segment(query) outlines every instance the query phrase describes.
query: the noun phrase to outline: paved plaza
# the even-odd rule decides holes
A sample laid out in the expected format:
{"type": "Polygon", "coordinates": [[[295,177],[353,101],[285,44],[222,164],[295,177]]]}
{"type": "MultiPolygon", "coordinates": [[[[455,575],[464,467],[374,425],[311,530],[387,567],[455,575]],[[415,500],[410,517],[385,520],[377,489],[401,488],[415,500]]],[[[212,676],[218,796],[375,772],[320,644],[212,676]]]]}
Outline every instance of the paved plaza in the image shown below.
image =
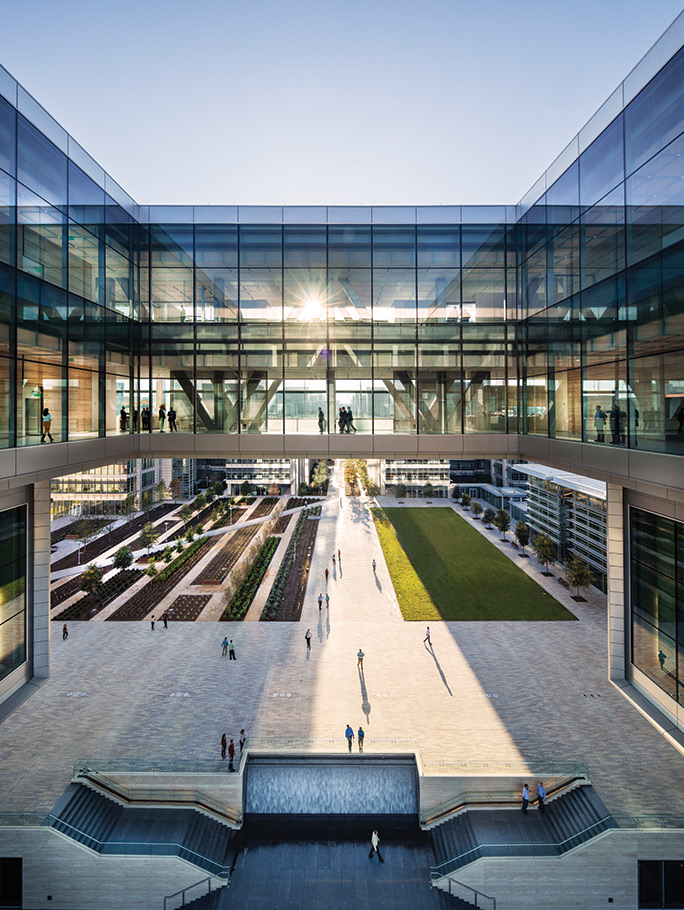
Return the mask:
{"type": "Polygon", "coordinates": [[[457,762],[489,763],[576,760],[587,764],[591,779],[608,808],[617,815],[661,813],[684,815],[684,767],[681,754],[607,681],[606,611],[601,597],[582,605],[573,603],[564,589],[556,593],[577,616],[579,622],[453,622],[432,624],[432,649],[423,644],[425,625],[402,621],[365,498],[348,500],[335,485],[323,507],[303,613],[300,623],[174,623],[151,632],[149,623],[71,623],[69,640],[61,641],[61,624],[52,623],[51,678],[0,725],[0,780],[2,811],[48,813],[70,780],[73,761],[111,758],[218,759],[221,733],[236,738],[243,726],[251,739],[275,738],[327,744],[329,749],[345,752],[344,727],[366,727],[366,751],[417,746],[427,768],[457,762]],[[237,661],[220,656],[224,634],[236,642],[237,661]],[[318,610],[317,596],[329,592],[331,607],[318,610]],[[311,651],[307,653],[304,635],[308,627],[313,632],[311,651]],[[363,674],[357,667],[357,649],[365,651],[363,674]],[[331,556],[340,548],[343,560],[333,567],[331,556]]]}

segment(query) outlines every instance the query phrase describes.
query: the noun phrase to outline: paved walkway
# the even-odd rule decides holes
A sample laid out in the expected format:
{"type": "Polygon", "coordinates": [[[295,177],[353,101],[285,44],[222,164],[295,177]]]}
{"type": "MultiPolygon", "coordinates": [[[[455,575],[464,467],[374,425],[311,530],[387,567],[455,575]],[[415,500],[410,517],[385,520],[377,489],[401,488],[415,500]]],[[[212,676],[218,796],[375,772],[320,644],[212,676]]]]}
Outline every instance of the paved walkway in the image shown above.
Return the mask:
{"type": "Polygon", "coordinates": [[[382,740],[416,740],[426,762],[580,761],[586,762],[599,795],[611,811],[621,814],[665,813],[684,816],[684,764],[680,755],[608,681],[605,607],[591,603],[571,605],[580,622],[451,622],[432,624],[432,650],[423,645],[424,625],[400,620],[366,502],[348,500],[333,488],[323,510],[301,623],[173,623],[152,633],[146,623],[71,623],[69,640],[61,641],[61,625],[51,624],[52,678],[0,725],[0,810],[48,812],[69,781],[74,760],[112,757],[188,759],[217,757],[221,732],[235,736],[243,726],[250,736],[336,741],[344,752],[344,727],[364,723],[368,753],[382,740]],[[325,588],[324,569],[339,546],[343,568],[329,574],[330,609],[319,614],[316,597],[325,588]],[[220,644],[226,632],[236,643],[237,661],[221,657],[220,644]],[[306,652],[304,634],[308,625],[314,633],[311,652],[306,652]],[[356,651],[365,650],[364,673],[357,671],[356,651]],[[374,555],[380,565],[375,579],[370,563],[374,555]]]}

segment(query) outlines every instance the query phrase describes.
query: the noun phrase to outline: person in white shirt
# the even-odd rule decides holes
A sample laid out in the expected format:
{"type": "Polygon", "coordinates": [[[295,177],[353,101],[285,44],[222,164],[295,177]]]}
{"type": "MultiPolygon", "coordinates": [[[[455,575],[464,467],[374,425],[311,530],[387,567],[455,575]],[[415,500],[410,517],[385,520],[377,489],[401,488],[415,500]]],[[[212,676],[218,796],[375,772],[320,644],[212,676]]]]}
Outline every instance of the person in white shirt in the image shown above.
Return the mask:
{"type": "Polygon", "coordinates": [[[527,815],[527,810],[529,802],[529,792],[528,783],[524,783],[522,791],[522,813],[527,815]]]}
{"type": "Polygon", "coordinates": [[[369,857],[371,860],[375,852],[376,853],[380,862],[384,862],[379,850],[379,844],[380,840],[379,835],[377,830],[373,830],[371,837],[371,849],[369,853],[369,857]]]}

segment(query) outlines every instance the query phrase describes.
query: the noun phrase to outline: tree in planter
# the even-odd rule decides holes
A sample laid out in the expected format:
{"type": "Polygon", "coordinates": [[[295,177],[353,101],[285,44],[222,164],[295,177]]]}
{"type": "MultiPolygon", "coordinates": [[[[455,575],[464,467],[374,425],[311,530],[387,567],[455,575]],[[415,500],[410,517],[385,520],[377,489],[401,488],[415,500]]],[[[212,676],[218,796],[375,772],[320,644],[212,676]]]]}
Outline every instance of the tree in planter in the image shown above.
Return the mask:
{"type": "Polygon", "coordinates": [[[406,495],[406,488],[405,484],[401,483],[396,484],[394,488],[394,494],[396,498],[404,498],[406,495]]]}
{"type": "Polygon", "coordinates": [[[195,535],[195,532],[193,528],[188,528],[185,533],[185,538],[190,544],[193,540],[195,535]]]}
{"type": "Polygon", "coordinates": [[[461,495],[461,504],[466,512],[469,508],[472,500],[470,495],[466,493],[461,495]]]}
{"type": "Polygon", "coordinates": [[[506,541],[506,533],[510,527],[511,521],[510,517],[506,511],[502,509],[497,511],[494,521],[495,526],[502,534],[502,539],[506,541]]]}
{"type": "Polygon", "coordinates": [[[247,497],[252,494],[252,485],[248,482],[250,481],[244,480],[240,487],[240,491],[243,496],[247,497]]]}
{"type": "Polygon", "coordinates": [[[103,573],[103,569],[94,565],[88,567],[83,573],[81,579],[81,590],[82,590],[89,594],[94,594],[99,588],[101,584],[103,573]]]}
{"type": "Polygon", "coordinates": [[[298,487],[298,496],[306,496],[309,492],[309,488],[307,483],[301,482],[298,487]]]}
{"type": "Polygon", "coordinates": [[[471,511],[475,518],[478,518],[483,512],[483,507],[477,500],[472,504],[471,511]]]}
{"type": "Polygon", "coordinates": [[[522,549],[523,555],[525,555],[525,548],[529,543],[531,534],[530,529],[524,522],[518,522],[515,529],[515,535],[518,542],[522,549]]]}
{"type": "Polygon", "coordinates": [[[153,504],[153,491],[147,490],[142,493],[141,502],[141,507],[144,512],[148,511],[152,508],[153,504]]]}
{"type": "Polygon", "coordinates": [[[166,498],[167,490],[166,484],[164,479],[162,479],[154,486],[154,491],[157,501],[162,501],[166,498]]]}
{"type": "Polygon", "coordinates": [[[312,477],[312,486],[316,489],[320,491],[320,489],[325,483],[328,478],[328,466],[325,460],[321,459],[317,463],[314,469],[312,477]]]}
{"type": "Polygon", "coordinates": [[[133,552],[129,546],[123,546],[118,549],[114,555],[113,562],[114,567],[121,570],[124,570],[130,567],[133,561],[133,552]]]}
{"type": "Polygon", "coordinates": [[[586,562],[578,556],[573,556],[568,561],[566,565],[566,578],[569,585],[576,589],[576,593],[578,600],[580,597],[580,589],[585,589],[591,586],[594,581],[594,576],[586,562]]]}
{"type": "Polygon", "coordinates": [[[151,562],[148,567],[145,571],[145,574],[153,578],[159,573],[154,562],[151,562]]]}
{"type": "Polygon", "coordinates": [[[485,522],[487,528],[490,528],[496,517],[496,513],[494,509],[490,507],[486,509],[483,515],[483,519],[485,522]]]}
{"type": "Polygon", "coordinates": [[[269,496],[281,496],[281,490],[279,486],[274,482],[272,482],[269,488],[268,492],[269,496]]]}
{"type": "Polygon", "coordinates": [[[196,511],[201,511],[206,504],[205,498],[202,494],[198,494],[193,503],[193,509],[196,511]]]}
{"type": "Polygon", "coordinates": [[[140,537],[140,541],[143,547],[147,548],[148,554],[149,555],[151,547],[159,537],[159,530],[151,523],[147,523],[142,529],[140,537]]]}
{"type": "Polygon", "coordinates": [[[226,488],[226,482],[223,480],[218,480],[213,484],[212,489],[216,497],[221,497],[226,488]]]}
{"type": "Polygon", "coordinates": [[[533,549],[538,560],[545,565],[547,576],[549,573],[549,564],[553,564],[556,560],[556,550],[555,546],[547,534],[542,533],[535,538],[533,544],[533,549]]]}
{"type": "Polygon", "coordinates": [[[170,482],[169,489],[170,495],[173,499],[177,499],[181,496],[182,488],[180,478],[174,477],[170,482]]]}
{"type": "Polygon", "coordinates": [[[434,490],[433,486],[430,482],[426,482],[422,489],[423,497],[426,498],[431,498],[434,494],[434,490]]]}
{"type": "Polygon", "coordinates": [[[182,521],[184,522],[188,521],[191,517],[193,512],[192,508],[186,504],[181,507],[178,514],[182,521]]]}
{"type": "Polygon", "coordinates": [[[135,501],[133,496],[129,493],[121,505],[121,514],[128,515],[135,511],[135,501]]]}

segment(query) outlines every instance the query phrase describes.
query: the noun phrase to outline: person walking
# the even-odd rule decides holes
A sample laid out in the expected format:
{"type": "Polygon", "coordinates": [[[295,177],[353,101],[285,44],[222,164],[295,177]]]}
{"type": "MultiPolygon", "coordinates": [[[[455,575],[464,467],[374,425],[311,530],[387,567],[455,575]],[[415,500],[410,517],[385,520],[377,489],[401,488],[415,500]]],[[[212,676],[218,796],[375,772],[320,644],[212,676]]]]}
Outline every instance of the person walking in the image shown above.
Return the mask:
{"type": "Polygon", "coordinates": [[[358,749],[361,754],[364,750],[364,743],[365,733],[362,727],[363,726],[359,726],[357,734],[358,745],[358,749]]]}
{"type": "Polygon", "coordinates": [[[167,630],[168,628],[168,612],[164,611],[162,615],[163,625],[164,623],[164,629],[167,630]]]}
{"type": "Polygon", "coordinates": [[[62,635],[63,641],[67,640],[69,635],[67,624],[65,623],[63,626],[63,630],[62,635]]]}
{"type": "Polygon", "coordinates": [[[166,410],[165,405],[163,402],[159,408],[158,414],[160,427],[160,432],[163,433],[165,432],[164,427],[164,423],[166,419],[166,410]]]}
{"type": "Polygon", "coordinates": [[[242,755],[246,740],[246,736],[244,728],[240,731],[239,743],[240,747],[240,755],[242,755]]]}
{"type": "Polygon", "coordinates": [[[329,609],[329,604],[330,598],[328,593],[326,593],[325,597],[326,605],[326,609],[329,609]]]}
{"type": "Polygon", "coordinates": [[[339,548],[337,551],[338,559],[338,563],[341,563],[341,552],[339,548]]]}
{"type": "Polygon", "coordinates": [[[352,749],[352,745],[354,737],[354,732],[350,725],[348,724],[345,731],[345,735],[347,739],[348,743],[348,750],[351,754],[352,749]]]}
{"type": "Polygon", "coordinates": [[[176,419],[177,415],[175,409],[171,406],[168,411],[167,415],[168,419],[169,429],[172,432],[177,431],[176,419]]]}
{"type": "Polygon", "coordinates": [[[325,572],[325,579],[326,585],[328,584],[329,572],[329,571],[326,567],[325,572]]]}
{"type": "Polygon", "coordinates": [[[325,419],[324,412],[320,406],[318,409],[318,421],[319,433],[323,435],[325,423],[325,419]]]}
{"type": "Polygon", "coordinates": [[[235,753],[235,748],[233,739],[231,738],[228,746],[229,766],[229,771],[232,772],[235,770],[233,764],[234,757],[235,753]]]}
{"type": "Polygon", "coordinates": [[[224,640],[223,640],[221,645],[222,649],[222,656],[226,656],[228,651],[228,642],[227,637],[224,637],[224,640]]]}
{"type": "Polygon", "coordinates": [[[45,443],[46,434],[52,444],[53,440],[51,433],[52,416],[48,408],[44,407],[42,414],[42,428],[41,443],[45,443]]]}
{"type": "Polygon", "coordinates": [[[340,408],[338,414],[338,418],[339,432],[342,433],[344,432],[345,423],[346,419],[346,412],[344,408],[340,408]]]}
{"type": "Polygon", "coordinates": [[[221,738],[221,758],[224,759],[226,758],[227,741],[227,737],[224,732],[221,738]]]}
{"type": "Polygon", "coordinates": [[[311,650],[311,639],[312,635],[310,629],[307,629],[307,631],[305,634],[305,638],[308,652],[309,651],[311,650]]]}
{"type": "Polygon", "coordinates": [[[428,625],[426,629],[426,634],[423,643],[427,642],[430,647],[431,645],[430,628],[428,625]]]}
{"type": "Polygon", "coordinates": [[[541,813],[544,814],[545,808],[546,790],[542,782],[538,782],[536,790],[538,802],[538,807],[541,813]]]}
{"type": "Polygon", "coordinates": [[[318,599],[319,612],[321,611],[322,607],[323,597],[322,593],[319,593],[318,599]]]}
{"type": "Polygon", "coordinates": [[[522,813],[526,815],[527,813],[529,801],[529,790],[528,785],[526,782],[523,786],[521,795],[522,803],[522,813]]]}
{"type": "Polygon", "coordinates": [[[667,656],[664,652],[660,649],[657,656],[658,656],[659,663],[660,665],[660,669],[664,671],[665,670],[664,663],[667,656]]]}
{"type": "Polygon", "coordinates": [[[232,639],[231,639],[228,646],[229,654],[229,660],[236,660],[235,647],[235,646],[232,639]]]}
{"type": "Polygon", "coordinates": [[[156,617],[152,616],[150,621],[151,623],[151,630],[154,631],[155,629],[155,618],[156,617]]]}
{"type": "Polygon", "coordinates": [[[380,838],[377,829],[372,832],[371,839],[371,849],[369,853],[369,859],[373,858],[374,853],[377,854],[379,860],[382,864],[384,861],[380,852],[379,848],[380,838]]]}
{"type": "Polygon", "coordinates": [[[362,669],[363,671],[363,660],[365,655],[361,648],[360,648],[358,652],[357,653],[357,667],[362,669]]]}
{"type": "Polygon", "coordinates": [[[372,561],[372,566],[373,572],[375,575],[376,571],[376,567],[377,567],[376,561],[374,558],[372,561]]]}
{"type": "Polygon", "coordinates": [[[352,412],[351,407],[347,407],[346,416],[346,432],[349,433],[351,429],[355,435],[357,430],[353,423],[353,416],[352,412]]]}

